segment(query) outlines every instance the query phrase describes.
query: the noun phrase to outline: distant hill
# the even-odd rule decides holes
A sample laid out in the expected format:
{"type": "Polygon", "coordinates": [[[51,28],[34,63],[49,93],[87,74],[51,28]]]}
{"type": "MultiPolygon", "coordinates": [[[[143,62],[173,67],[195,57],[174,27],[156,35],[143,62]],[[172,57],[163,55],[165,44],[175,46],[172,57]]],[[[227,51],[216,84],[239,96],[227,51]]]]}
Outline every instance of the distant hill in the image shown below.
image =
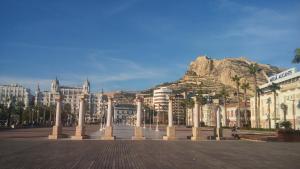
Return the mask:
{"type": "MultiPolygon", "coordinates": [[[[248,67],[251,63],[256,63],[249,60],[244,57],[236,58],[228,58],[217,60],[219,59],[212,59],[206,56],[199,56],[195,60],[191,62],[184,76],[179,80],[175,82],[165,83],[155,87],[166,86],[171,88],[176,91],[180,92],[186,90],[192,90],[196,88],[201,84],[202,88],[208,92],[217,92],[223,87],[221,86],[226,86],[230,90],[235,90],[235,83],[230,78],[236,75],[242,77],[241,82],[245,81],[249,82],[251,86],[251,90],[249,92],[250,96],[254,94],[254,82],[252,77],[249,72],[248,67]]],[[[271,65],[257,63],[261,71],[257,75],[257,81],[259,85],[266,83],[268,76],[278,73],[285,70],[271,65]]],[[[148,90],[151,91],[151,89],[148,90]]]]}

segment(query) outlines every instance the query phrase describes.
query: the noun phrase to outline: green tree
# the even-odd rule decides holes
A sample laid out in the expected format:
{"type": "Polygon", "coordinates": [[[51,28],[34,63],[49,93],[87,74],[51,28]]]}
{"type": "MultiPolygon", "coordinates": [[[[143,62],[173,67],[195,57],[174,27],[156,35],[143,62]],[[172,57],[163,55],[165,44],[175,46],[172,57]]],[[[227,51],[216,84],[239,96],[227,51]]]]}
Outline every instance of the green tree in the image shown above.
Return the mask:
{"type": "Polygon", "coordinates": [[[273,83],[269,86],[269,87],[272,93],[273,93],[274,103],[273,102],[274,108],[274,122],[276,126],[277,119],[276,104],[276,100],[277,96],[276,98],[277,94],[277,90],[278,90],[281,88],[277,85],[279,84],[273,83]]]}
{"type": "Polygon", "coordinates": [[[6,105],[2,104],[0,104],[0,120],[7,120],[8,118],[8,109],[6,105]]]}
{"type": "Polygon", "coordinates": [[[257,87],[256,91],[257,95],[257,115],[256,113],[257,117],[257,120],[258,126],[256,127],[260,128],[261,127],[260,122],[260,113],[261,115],[260,111],[261,103],[261,98],[260,97],[263,92],[263,90],[258,87],[257,87]]]}
{"type": "Polygon", "coordinates": [[[291,129],[291,125],[292,125],[290,121],[284,121],[280,123],[280,127],[284,127],[286,129],[291,129]]]}
{"type": "Polygon", "coordinates": [[[16,101],[15,107],[16,113],[19,117],[19,123],[21,123],[22,125],[23,120],[23,116],[24,108],[25,106],[23,102],[19,101],[17,103],[16,101]]]}
{"type": "Polygon", "coordinates": [[[288,106],[286,104],[282,103],[281,102],[281,106],[280,104],[282,110],[283,110],[284,117],[284,121],[286,121],[286,118],[288,106]]]}
{"type": "Polygon", "coordinates": [[[260,126],[260,124],[258,119],[257,104],[257,87],[258,89],[257,82],[257,74],[260,70],[257,63],[253,63],[248,66],[248,67],[250,75],[253,77],[254,86],[254,90],[255,96],[254,94],[255,99],[254,104],[254,110],[255,118],[256,128],[259,128],[260,126]]]}
{"type": "Polygon", "coordinates": [[[250,88],[250,84],[248,82],[244,82],[241,86],[241,89],[243,89],[244,95],[244,115],[245,125],[247,126],[249,124],[248,122],[249,118],[248,120],[247,110],[246,108],[247,106],[247,90],[251,89],[250,88]]]}
{"type": "Polygon", "coordinates": [[[237,92],[236,90],[237,94],[236,92],[238,104],[236,117],[237,125],[239,128],[240,126],[240,100],[239,93],[240,83],[241,77],[240,77],[236,75],[233,77],[232,76],[232,81],[234,81],[236,85],[236,88],[237,92]]]}
{"type": "Polygon", "coordinates": [[[65,103],[63,106],[61,118],[63,123],[65,124],[67,122],[68,118],[71,114],[71,105],[69,103],[65,103]]]}
{"type": "Polygon", "coordinates": [[[295,51],[295,55],[292,61],[292,63],[299,64],[300,62],[300,48],[296,48],[295,51]]]}
{"type": "Polygon", "coordinates": [[[226,126],[230,125],[228,124],[229,120],[228,121],[227,106],[227,99],[229,96],[229,94],[224,84],[219,94],[221,97],[223,103],[225,114],[224,112],[225,116],[225,126],[226,126]]]}

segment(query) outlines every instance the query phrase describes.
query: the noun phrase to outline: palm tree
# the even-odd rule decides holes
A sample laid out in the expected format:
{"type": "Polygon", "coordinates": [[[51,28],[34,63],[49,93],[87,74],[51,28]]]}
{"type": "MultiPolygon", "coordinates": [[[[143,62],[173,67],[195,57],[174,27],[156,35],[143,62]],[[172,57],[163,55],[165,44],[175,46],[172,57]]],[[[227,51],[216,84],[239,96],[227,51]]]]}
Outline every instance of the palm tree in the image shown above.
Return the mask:
{"type": "Polygon", "coordinates": [[[259,128],[258,116],[257,111],[257,74],[260,70],[257,63],[253,63],[248,66],[248,67],[250,75],[253,77],[254,85],[255,100],[254,103],[254,111],[256,124],[256,128],[259,128]]]}
{"type": "Polygon", "coordinates": [[[271,116],[270,109],[271,99],[270,96],[267,100],[268,108],[268,116],[269,128],[271,131],[271,116]]]}
{"type": "Polygon", "coordinates": [[[260,122],[260,105],[261,101],[260,97],[263,92],[263,90],[258,87],[257,86],[256,92],[257,90],[257,118],[258,126],[256,127],[260,128],[261,127],[260,122]]]}
{"type": "Polygon", "coordinates": [[[227,103],[226,105],[227,98],[229,95],[228,91],[227,91],[225,86],[223,86],[220,92],[220,96],[222,97],[224,108],[225,114],[224,112],[225,116],[225,126],[228,126],[228,120],[227,107],[227,103]]]}
{"type": "Polygon", "coordinates": [[[284,121],[286,121],[286,117],[288,106],[286,104],[282,103],[281,102],[281,106],[280,104],[282,111],[283,109],[284,117],[284,121]]]}
{"type": "Polygon", "coordinates": [[[247,108],[247,90],[251,89],[250,88],[250,84],[248,82],[244,82],[241,86],[241,89],[245,90],[244,91],[244,115],[245,125],[248,125],[247,111],[246,106],[247,108]]]}
{"type": "Polygon", "coordinates": [[[296,48],[295,53],[294,60],[293,58],[292,63],[294,63],[299,64],[300,62],[300,48],[296,48]]]}
{"type": "Polygon", "coordinates": [[[277,121],[276,106],[276,95],[278,94],[275,92],[281,88],[277,85],[279,84],[273,83],[269,86],[269,87],[271,91],[272,93],[273,91],[274,102],[273,106],[274,104],[274,120],[275,126],[277,121]]]}
{"type": "Polygon", "coordinates": [[[203,119],[203,105],[207,104],[206,103],[206,100],[203,96],[203,91],[201,87],[203,86],[199,85],[199,88],[196,94],[196,97],[199,104],[200,110],[200,122],[202,125],[203,119]]]}
{"type": "Polygon", "coordinates": [[[239,93],[240,81],[241,77],[237,76],[236,74],[233,78],[232,76],[232,80],[236,83],[237,95],[238,104],[237,111],[236,119],[237,123],[237,126],[240,127],[240,102],[239,93]]]}

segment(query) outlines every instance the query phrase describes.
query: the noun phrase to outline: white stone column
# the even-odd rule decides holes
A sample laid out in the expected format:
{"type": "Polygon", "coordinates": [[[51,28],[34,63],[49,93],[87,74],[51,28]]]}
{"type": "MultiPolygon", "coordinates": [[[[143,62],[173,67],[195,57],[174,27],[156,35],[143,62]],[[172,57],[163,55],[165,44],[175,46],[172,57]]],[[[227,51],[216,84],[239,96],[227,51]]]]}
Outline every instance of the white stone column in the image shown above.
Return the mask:
{"type": "Polygon", "coordinates": [[[141,104],[141,99],[137,99],[137,114],[136,127],[140,127],[141,125],[141,113],[142,105],[141,107],[142,102],[141,104]]]}
{"type": "Polygon", "coordinates": [[[61,103],[63,99],[63,96],[61,94],[57,94],[55,98],[56,104],[56,115],[55,126],[53,126],[52,132],[53,133],[48,136],[48,139],[55,139],[62,138],[66,136],[65,134],[62,134],[61,117],[61,103]]]}
{"type": "Polygon", "coordinates": [[[55,126],[61,126],[61,100],[62,100],[60,96],[59,95],[56,99],[56,117],[55,126]]]}
{"type": "Polygon", "coordinates": [[[194,115],[193,113],[194,119],[194,127],[199,127],[199,104],[197,99],[195,97],[194,102],[194,115]]]}
{"type": "Polygon", "coordinates": [[[216,129],[215,134],[216,140],[221,140],[221,139],[223,136],[223,131],[221,125],[221,112],[220,114],[221,108],[219,107],[217,107],[217,113],[216,111],[217,121],[216,127],[215,131],[216,129]]]}
{"type": "Polygon", "coordinates": [[[143,98],[139,97],[137,97],[136,100],[137,106],[136,125],[134,129],[134,137],[133,135],[132,140],[143,140],[146,138],[143,135],[143,130],[141,126],[141,114],[142,104],[143,98]]]}
{"type": "Polygon", "coordinates": [[[171,127],[173,126],[173,99],[171,98],[169,98],[168,109],[168,126],[171,127]]]}
{"type": "Polygon", "coordinates": [[[174,125],[173,127],[173,97],[169,96],[168,101],[169,101],[168,104],[168,125],[166,129],[167,136],[163,136],[163,140],[175,140],[176,138],[176,130],[174,125]]]}
{"type": "Polygon", "coordinates": [[[112,120],[112,100],[114,100],[110,97],[108,97],[108,104],[107,117],[106,126],[104,134],[101,138],[103,140],[113,140],[116,138],[113,135],[113,128],[111,124],[112,120]]]}
{"type": "Polygon", "coordinates": [[[70,138],[77,140],[80,140],[88,138],[88,137],[85,133],[84,119],[86,111],[85,113],[85,105],[86,107],[85,100],[87,95],[86,94],[82,94],[80,97],[79,110],[78,122],[78,126],[76,128],[75,135],[70,138]]]}
{"type": "Polygon", "coordinates": [[[85,107],[85,96],[81,96],[80,100],[79,111],[79,115],[78,126],[83,126],[84,121],[85,107]]]}
{"type": "Polygon", "coordinates": [[[199,105],[197,97],[195,97],[193,98],[194,102],[194,107],[193,118],[193,122],[192,135],[191,140],[196,141],[201,139],[200,135],[199,120],[199,105]]]}
{"type": "Polygon", "coordinates": [[[108,99],[108,103],[107,118],[106,127],[111,127],[112,117],[112,99],[110,96],[108,99]]]}

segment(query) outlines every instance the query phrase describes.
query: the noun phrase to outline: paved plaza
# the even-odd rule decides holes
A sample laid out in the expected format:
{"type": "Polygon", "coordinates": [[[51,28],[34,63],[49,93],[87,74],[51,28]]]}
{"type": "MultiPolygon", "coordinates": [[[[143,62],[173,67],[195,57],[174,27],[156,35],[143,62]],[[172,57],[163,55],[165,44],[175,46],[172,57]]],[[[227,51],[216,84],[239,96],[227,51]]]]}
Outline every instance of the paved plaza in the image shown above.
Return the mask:
{"type": "MultiPolygon", "coordinates": [[[[103,168],[139,169],[148,168],[176,168],[180,169],[207,168],[228,168],[232,169],[239,168],[247,168],[251,169],[256,168],[285,168],[296,169],[300,168],[300,143],[266,142],[258,142],[229,140],[217,141],[198,141],[194,142],[184,138],[190,134],[191,130],[183,127],[179,129],[177,141],[164,141],[160,139],[164,135],[163,126],[158,133],[153,130],[145,129],[145,136],[150,139],[142,141],[134,141],[130,140],[133,131],[132,127],[124,126],[115,126],[114,132],[118,139],[114,141],[107,141],[97,140],[102,133],[98,131],[98,126],[87,126],[87,132],[92,138],[88,140],[76,141],[68,139],[56,140],[48,140],[47,137],[51,129],[47,128],[25,129],[6,130],[0,131],[0,169],[7,169],[28,168],[33,169],[37,168],[46,169],[67,169],[84,168],[82,169],[103,168]]],[[[64,128],[64,133],[71,135],[76,131],[72,128],[64,128]]],[[[203,132],[205,135],[209,135],[213,132],[208,130],[203,132]]]]}

